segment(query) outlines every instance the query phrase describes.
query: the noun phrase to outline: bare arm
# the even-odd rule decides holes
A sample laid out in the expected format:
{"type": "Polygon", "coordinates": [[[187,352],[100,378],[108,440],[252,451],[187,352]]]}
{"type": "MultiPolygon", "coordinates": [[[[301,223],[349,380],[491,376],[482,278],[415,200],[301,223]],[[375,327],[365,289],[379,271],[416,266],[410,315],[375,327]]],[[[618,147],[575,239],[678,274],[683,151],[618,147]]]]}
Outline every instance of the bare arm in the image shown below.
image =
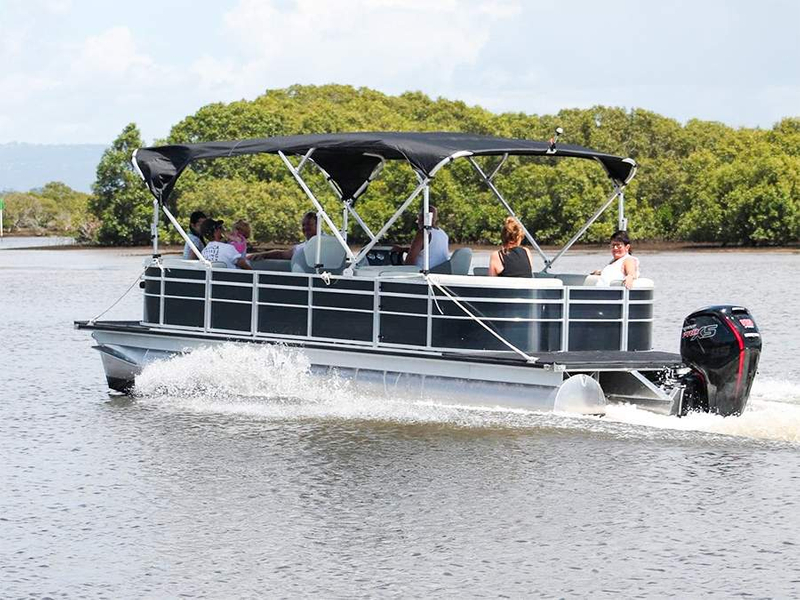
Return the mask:
{"type": "Polygon", "coordinates": [[[272,250],[264,252],[251,255],[251,260],[270,259],[278,259],[291,260],[293,253],[293,248],[289,248],[284,250],[272,250]]]}
{"type": "Polygon", "coordinates": [[[418,230],[414,238],[404,261],[404,265],[414,265],[423,248],[423,230],[418,230]]]}
{"type": "Polygon", "coordinates": [[[253,269],[251,265],[247,260],[243,258],[239,258],[236,262],[237,267],[240,269],[247,270],[251,270],[253,269]]]}
{"type": "Polygon", "coordinates": [[[491,254],[488,275],[491,276],[498,276],[504,271],[504,267],[500,259],[500,252],[496,251],[491,254]]]}
{"type": "Polygon", "coordinates": [[[638,277],[638,266],[635,258],[628,258],[623,261],[622,270],[625,276],[624,283],[625,287],[629,289],[632,288],[634,280],[638,277]]]}

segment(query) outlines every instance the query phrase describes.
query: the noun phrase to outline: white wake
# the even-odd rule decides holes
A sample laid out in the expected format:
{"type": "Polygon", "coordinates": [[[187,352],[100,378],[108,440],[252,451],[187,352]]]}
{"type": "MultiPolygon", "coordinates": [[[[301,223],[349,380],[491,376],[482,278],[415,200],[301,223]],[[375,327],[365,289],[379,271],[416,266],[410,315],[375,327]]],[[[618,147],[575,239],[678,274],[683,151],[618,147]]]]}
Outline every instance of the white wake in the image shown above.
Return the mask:
{"type": "Polygon", "coordinates": [[[148,365],[136,379],[135,394],[140,400],[177,409],[223,414],[236,414],[275,420],[321,419],[387,421],[406,423],[439,423],[454,426],[477,427],[546,428],[608,431],[612,425],[625,425],[683,432],[702,432],[795,443],[800,441],[800,383],[756,379],[748,408],[739,418],[695,413],[682,418],[658,415],[631,405],[609,405],[605,419],[583,418],[509,408],[444,405],[431,398],[414,401],[378,397],[360,391],[349,380],[332,373],[321,375],[312,374],[309,362],[301,351],[283,346],[225,344],[201,349],[148,365]]]}

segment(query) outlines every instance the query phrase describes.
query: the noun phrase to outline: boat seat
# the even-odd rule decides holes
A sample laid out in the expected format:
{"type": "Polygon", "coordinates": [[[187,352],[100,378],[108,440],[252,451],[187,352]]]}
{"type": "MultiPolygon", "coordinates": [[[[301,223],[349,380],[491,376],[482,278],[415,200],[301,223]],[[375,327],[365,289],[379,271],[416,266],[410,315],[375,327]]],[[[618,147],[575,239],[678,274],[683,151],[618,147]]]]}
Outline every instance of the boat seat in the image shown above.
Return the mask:
{"type": "Polygon", "coordinates": [[[595,286],[599,285],[600,279],[600,275],[592,275],[590,274],[584,278],[582,285],[587,286],[595,286]]]}
{"type": "Polygon", "coordinates": [[[459,248],[453,252],[448,260],[430,269],[431,273],[461,275],[467,275],[471,266],[472,256],[472,248],[459,248]]]}
{"type": "MultiPolygon", "coordinates": [[[[654,289],[654,282],[652,279],[640,277],[633,281],[632,289],[654,289]]],[[[600,285],[600,276],[594,275],[590,275],[586,277],[583,285],[588,286],[596,286],[600,285]]],[[[610,287],[619,287],[625,284],[621,281],[614,281],[610,287]]]]}
{"type": "Polygon", "coordinates": [[[188,260],[181,257],[169,256],[163,256],[160,261],[165,268],[205,268],[202,262],[198,260],[188,260]]]}
{"type": "Polygon", "coordinates": [[[306,242],[302,252],[295,252],[291,260],[291,271],[301,273],[316,273],[316,259],[317,247],[320,246],[320,269],[335,274],[342,274],[346,263],[346,253],[335,237],[323,235],[313,237],[306,242]]]}
{"type": "Polygon", "coordinates": [[[562,274],[553,274],[556,278],[562,281],[565,286],[573,286],[596,285],[593,283],[586,283],[587,280],[592,277],[598,277],[590,275],[588,277],[584,274],[571,274],[566,273],[562,274]]]}
{"type": "MultiPolygon", "coordinates": [[[[163,257],[161,261],[165,269],[205,269],[204,263],[199,260],[188,260],[177,257],[163,257]]],[[[212,268],[227,268],[226,263],[221,261],[215,261],[210,263],[212,268]]]]}
{"type": "MultiPolygon", "coordinates": [[[[654,282],[652,279],[639,277],[633,283],[632,289],[654,289],[654,282]]],[[[623,285],[623,282],[615,282],[614,286],[615,285],[623,285]]]]}
{"type": "Polygon", "coordinates": [[[377,273],[378,277],[390,277],[393,275],[408,275],[409,273],[416,274],[422,273],[417,265],[398,265],[396,266],[380,268],[377,273]]]}
{"type": "Polygon", "coordinates": [[[261,259],[250,262],[254,270],[288,272],[292,270],[291,261],[282,259],[261,259]]]}
{"type": "Polygon", "coordinates": [[[487,267],[474,267],[473,270],[473,275],[476,276],[489,276],[489,268],[487,267]]]}

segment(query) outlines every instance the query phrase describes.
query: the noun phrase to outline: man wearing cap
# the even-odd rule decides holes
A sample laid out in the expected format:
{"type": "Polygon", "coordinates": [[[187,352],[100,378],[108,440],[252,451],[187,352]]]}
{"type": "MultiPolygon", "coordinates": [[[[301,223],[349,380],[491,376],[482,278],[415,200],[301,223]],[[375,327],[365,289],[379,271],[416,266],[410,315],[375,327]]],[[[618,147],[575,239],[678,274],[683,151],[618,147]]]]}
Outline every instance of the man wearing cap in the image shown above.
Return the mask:
{"type": "Polygon", "coordinates": [[[204,258],[212,262],[224,262],[227,268],[235,269],[236,268],[248,270],[252,270],[252,266],[249,263],[233,245],[223,241],[224,235],[223,221],[208,218],[203,222],[202,233],[205,239],[210,240],[203,250],[202,255],[204,258]]]}
{"type": "MultiPolygon", "coordinates": [[[[438,228],[438,212],[435,206],[429,204],[429,211],[431,215],[431,227],[428,234],[429,267],[433,268],[447,261],[450,256],[448,235],[442,230],[438,228]]],[[[422,210],[418,216],[418,230],[408,250],[404,261],[404,265],[415,265],[421,268],[424,266],[424,239],[425,225],[422,210]]],[[[395,248],[402,250],[399,246],[395,248]]]]}

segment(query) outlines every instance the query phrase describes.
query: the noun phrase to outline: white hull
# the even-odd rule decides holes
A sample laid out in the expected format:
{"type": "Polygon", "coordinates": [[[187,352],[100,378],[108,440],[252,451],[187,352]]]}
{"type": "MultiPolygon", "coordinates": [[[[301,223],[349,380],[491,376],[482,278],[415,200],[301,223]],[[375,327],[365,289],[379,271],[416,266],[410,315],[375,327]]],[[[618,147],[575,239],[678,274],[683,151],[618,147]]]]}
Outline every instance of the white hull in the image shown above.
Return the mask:
{"type": "MultiPolygon", "coordinates": [[[[386,398],[416,400],[432,400],[448,404],[509,407],[548,411],[554,410],[595,414],[604,414],[606,401],[598,382],[584,375],[573,376],[565,381],[565,374],[551,369],[533,367],[527,364],[513,365],[445,358],[440,355],[422,356],[395,352],[367,351],[356,349],[302,346],[302,351],[310,363],[313,374],[328,374],[334,369],[338,376],[352,380],[359,391],[386,398]]],[[[148,363],[200,348],[230,342],[224,338],[213,339],[179,335],[146,334],[135,332],[108,331],[99,329],[93,332],[110,387],[120,390],[129,389],[137,376],[148,363]]],[[[277,341],[263,341],[271,345],[277,341]]]]}

